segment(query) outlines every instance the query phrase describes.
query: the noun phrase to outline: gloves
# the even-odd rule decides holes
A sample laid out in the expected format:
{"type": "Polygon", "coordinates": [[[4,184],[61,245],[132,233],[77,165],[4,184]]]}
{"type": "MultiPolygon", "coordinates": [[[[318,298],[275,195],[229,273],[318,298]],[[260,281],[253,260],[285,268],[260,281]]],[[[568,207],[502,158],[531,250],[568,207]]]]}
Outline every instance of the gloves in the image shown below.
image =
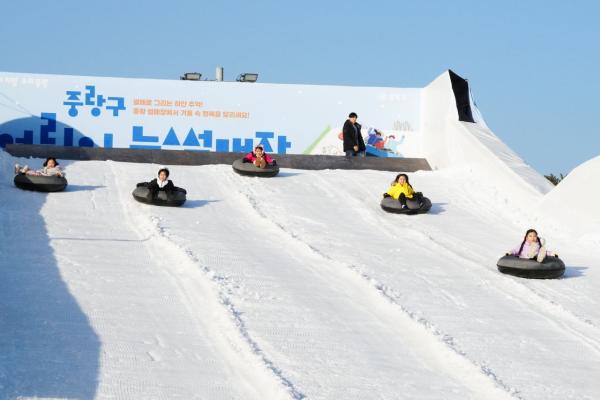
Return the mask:
{"type": "Polygon", "coordinates": [[[384,193],[383,196],[385,198],[391,197],[392,196],[387,193],[384,193]]]}

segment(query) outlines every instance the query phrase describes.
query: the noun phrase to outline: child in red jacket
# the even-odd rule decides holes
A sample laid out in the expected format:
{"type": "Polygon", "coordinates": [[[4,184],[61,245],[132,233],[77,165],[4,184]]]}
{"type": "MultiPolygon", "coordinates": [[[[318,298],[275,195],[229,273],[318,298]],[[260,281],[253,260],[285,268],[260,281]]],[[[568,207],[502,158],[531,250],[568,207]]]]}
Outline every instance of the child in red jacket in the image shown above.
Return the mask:
{"type": "Polygon", "coordinates": [[[260,168],[264,168],[268,165],[275,165],[275,162],[272,157],[265,152],[262,145],[257,145],[254,149],[254,151],[247,153],[243,159],[243,163],[253,163],[256,167],[260,168]]]}

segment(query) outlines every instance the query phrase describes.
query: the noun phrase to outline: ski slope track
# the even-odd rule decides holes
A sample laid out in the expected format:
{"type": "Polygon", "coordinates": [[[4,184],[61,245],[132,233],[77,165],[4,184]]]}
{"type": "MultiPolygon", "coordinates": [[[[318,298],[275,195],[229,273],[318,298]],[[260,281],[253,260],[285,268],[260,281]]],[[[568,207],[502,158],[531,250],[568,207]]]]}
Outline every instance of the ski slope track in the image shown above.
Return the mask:
{"type": "Polygon", "coordinates": [[[491,170],[456,165],[410,175],[412,185],[432,200],[431,213],[413,216],[389,214],[380,209],[379,200],[395,174],[378,171],[307,171],[283,169],[278,177],[270,180],[238,176],[226,165],[170,166],[173,183],[188,190],[187,204],[179,208],[161,208],[138,203],[130,195],[137,182],[152,178],[160,166],[106,161],[63,162],[69,182],[66,192],[47,194],[18,190],[12,183],[13,163],[36,165],[42,161],[16,158],[0,153],[0,399],[386,399],[600,399],[600,307],[598,294],[600,255],[592,225],[569,226],[569,213],[555,213],[556,207],[575,192],[585,196],[586,167],[547,194],[530,188],[510,188],[514,168],[499,181],[490,178],[491,170]],[[496,259],[519,243],[528,227],[536,227],[568,266],[564,278],[553,280],[526,280],[498,273],[496,259]],[[513,193],[525,193],[525,201],[513,193]]]}

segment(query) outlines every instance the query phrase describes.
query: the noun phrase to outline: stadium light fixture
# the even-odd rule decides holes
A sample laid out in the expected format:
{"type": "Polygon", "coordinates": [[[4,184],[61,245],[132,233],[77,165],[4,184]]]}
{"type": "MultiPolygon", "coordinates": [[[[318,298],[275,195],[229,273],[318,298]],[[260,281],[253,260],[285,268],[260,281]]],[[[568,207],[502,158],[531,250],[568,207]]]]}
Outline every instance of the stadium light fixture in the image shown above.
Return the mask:
{"type": "Polygon", "coordinates": [[[200,73],[194,72],[192,73],[184,73],[184,75],[179,79],[184,80],[198,81],[202,79],[201,78],[202,74],[200,73]]]}
{"type": "Polygon", "coordinates": [[[236,80],[239,82],[248,82],[252,83],[257,81],[258,77],[258,73],[241,73],[236,80]]]}

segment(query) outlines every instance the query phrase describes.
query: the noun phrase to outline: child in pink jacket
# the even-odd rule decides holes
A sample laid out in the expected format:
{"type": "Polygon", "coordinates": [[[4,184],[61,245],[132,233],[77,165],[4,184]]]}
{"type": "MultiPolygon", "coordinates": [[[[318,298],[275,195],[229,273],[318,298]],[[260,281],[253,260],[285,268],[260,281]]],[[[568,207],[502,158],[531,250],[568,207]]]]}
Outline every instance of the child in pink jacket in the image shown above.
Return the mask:
{"type": "Polygon", "coordinates": [[[15,174],[23,174],[33,176],[55,176],[64,177],[65,174],[60,167],[55,157],[48,157],[43,164],[43,168],[38,170],[31,170],[27,165],[21,166],[18,164],[15,165],[15,174]]]}
{"type": "Polygon", "coordinates": [[[536,259],[540,264],[544,260],[546,256],[558,256],[554,253],[546,250],[545,245],[545,240],[540,238],[536,230],[534,229],[528,229],[520,246],[513,249],[507,254],[521,258],[528,259],[536,259]]]}

